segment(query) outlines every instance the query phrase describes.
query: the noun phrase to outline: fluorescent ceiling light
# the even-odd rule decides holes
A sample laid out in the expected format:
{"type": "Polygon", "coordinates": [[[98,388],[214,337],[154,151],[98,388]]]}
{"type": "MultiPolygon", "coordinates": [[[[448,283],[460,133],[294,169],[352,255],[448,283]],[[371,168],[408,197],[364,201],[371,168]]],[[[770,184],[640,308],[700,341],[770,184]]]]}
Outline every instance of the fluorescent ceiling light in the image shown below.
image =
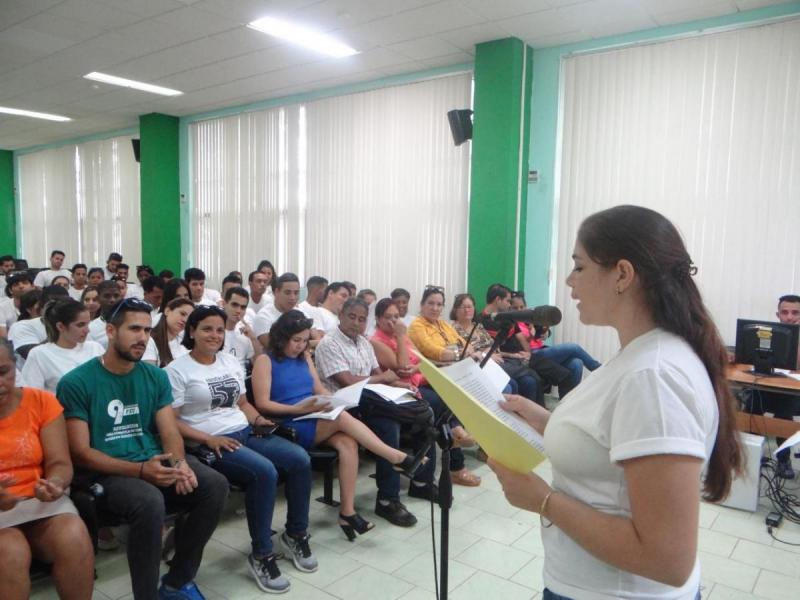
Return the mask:
{"type": "Polygon", "coordinates": [[[19,109],[4,107],[0,107],[0,113],[2,113],[19,116],[23,116],[61,122],[71,121],[72,119],[68,117],[57,115],[19,109]]]}
{"type": "Polygon", "coordinates": [[[184,92],[168,88],[137,81],[97,72],[91,72],[83,77],[87,79],[124,87],[166,96],[175,96],[182,95],[184,92]]]}
{"type": "Polygon", "coordinates": [[[337,58],[341,58],[358,54],[358,51],[329,36],[305,27],[271,17],[264,17],[247,24],[248,27],[318,52],[337,58]]]}

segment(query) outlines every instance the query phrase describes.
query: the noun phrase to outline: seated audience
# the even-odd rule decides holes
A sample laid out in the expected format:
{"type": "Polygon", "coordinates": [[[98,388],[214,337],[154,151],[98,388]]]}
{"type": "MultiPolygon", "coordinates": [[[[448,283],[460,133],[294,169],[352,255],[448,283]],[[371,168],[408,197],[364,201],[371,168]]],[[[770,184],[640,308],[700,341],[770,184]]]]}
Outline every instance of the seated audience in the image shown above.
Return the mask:
{"type": "Polygon", "coordinates": [[[73,471],[68,448],[62,407],[52,393],[27,387],[17,387],[15,367],[12,348],[6,340],[0,339],[0,468],[0,595],[5,600],[26,600],[30,594],[30,566],[33,557],[52,565],[52,575],[59,598],[74,600],[89,600],[92,596],[94,577],[94,560],[92,544],[85,526],[65,492],[71,483],[73,471]]]}
{"type": "MultiPolygon", "coordinates": [[[[448,408],[442,399],[428,383],[424,376],[419,370],[419,359],[408,336],[406,327],[399,316],[399,311],[391,298],[384,298],[376,303],[375,313],[376,321],[376,330],[374,336],[370,338],[379,364],[382,369],[394,371],[401,380],[414,385],[432,408],[436,419],[448,408]]],[[[453,483],[468,486],[478,486],[482,479],[465,467],[463,453],[460,447],[474,445],[474,441],[456,418],[451,418],[450,423],[454,446],[451,451],[450,474],[453,483]]]]}
{"type": "Polygon", "coordinates": [[[101,282],[105,279],[105,272],[103,268],[98,267],[94,267],[89,269],[87,277],[88,284],[96,287],[101,282]]]}
{"type": "Polygon", "coordinates": [[[70,298],[48,303],[44,310],[43,319],[47,333],[47,343],[33,347],[30,351],[21,372],[22,376],[21,382],[23,386],[43,389],[54,393],[62,376],[74,368],[95,357],[103,354],[104,348],[96,342],[86,340],[89,329],[89,312],[83,304],[70,298]]]}
{"type": "Polygon", "coordinates": [[[7,283],[7,279],[16,268],[16,265],[14,257],[10,255],[0,256],[0,295],[4,294],[7,283]]]}
{"type": "Polygon", "coordinates": [[[84,263],[77,263],[71,268],[72,283],[68,291],[70,296],[74,299],[80,301],[83,293],[88,284],[87,267],[84,263]]]}
{"type": "Polygon", "coordinates": [[[205,274],[200,268],[190,268],[185,270],[184,274],[184,278],[189,290],[190,299],[197,305],[202,305],[217,306],[221,296],[219,292],[205,287],[206,278],[205,274]]]}
{"type": "Polygon", "coordinates": [[[172,406],[172,391],[168,377],[162,370],[141,362],[148,338],[151,322],[149,305],[137,299],[123,299],[110,309],[107,320],[108,347],[104,355],[85,363],[62,377],[56,394],[64,407],[70,448],[75,464],[89,472],[104,489],[104,510],[120,517],[131,526],[126,546],[134,599],[202,598],[193,581],[199,568],[204,548],[219,521],[228,491],[227,479],[192,456],[186,456],[172,406]],[[183,512],[182,526],[178,528],[174,557],[159,586],[163,525],[166,511],[178,508],[183,512]]]}
{"type": "MultiPolygon", "coordinates": [[[[371,383],[379,383],[408,388],[413,394],[417,391],[414,386],[403,381],[391,370],[381,371],[372,346],[363,334],[366,328],[368,308],[362,300],[350,297],[343,306],[339,326],[326,335],[316,348],[315,363],[324,385],[334,391],[366,379],[371,383]]],[[[391,463],[380,456],[376,461],[376,481],[378,492],[374,513],[395,525],[406,527],[416,525],[417,519],[399,500],[400,484],[399,475],[391,463]]],[[[415,472],[409,488],[409,496],[437,500],[438,488],[433,483],[435,463],[435,447],[430,447],[427,463],[415,472]]],[[[397,420],[366,413],[361,418],[384,443],[393,448],[399,448],[400,425],[397,420]]],[[[417,449],[424,445],[425,441],[423,434],[414,437],[413,441],[417,449]]]]}
{"type": "MultiPolygon", "coordinates": [[[[529,343],[530,352],[538,358],[547,358],[570,370],[572,375],[570,380],[575,386],[581,381],[584,367],[590,371],[596,370],[602,365],[585,351],[580,345],[572,343],[565,343],[550,345],[545,345],[545,341],[550,334],[549,326],[529,325],[520,321],[518,325],[523,336],[529,343]]],[[[523,310],[527,308],[523,292],[513,292],[511,299],[511,310],[523,310]]]]}
{"type": "Polygon", "coordinates": [[[267,276],[267,282],[266,280],[267,288],[266,293],[271,295],[274,291],[276,276],[276,270],[272,263],[268,260],[265,259],[260,261],[256,270],[267,276]]]}
{"type": "Polygon", "coordinates": [[[79,300],[82,302],[88,311],[90,316],[90,320],[94,320],[99,316],[100,308],[99,297],[97,287],[89,284],[83,291],[79,300]]]}
{"type": "Polygon", "coordinates": [[[145,281],[151,277],[155,276],[153,269],[148,265],[138,265],[136,268],[136,277],[138,281],[139,286],[143,288],[145,281]]]}
{"type": "Polygon", "coordinates": [[[426,358],[440,364],[452,363],[474,353],[473,348],[465,346],[465,341],[447,321],[441,318],[445,300],[443,287],[429,286],[423,291],[420,307],[420,313],[408,329],[408,334],[412,342],[426,358]]]}
{"type": "Polygon", "coordinates": [[[306,283],[306,299],[298,304],[297,309],[301,311],[308,318],[314,320],[319,320],[317,313],[325,298],[325,292],[329,282],[324,277],[318,276],[311,276],[306,283]]]}
{"type": "Polygon", "coordinates": [[[171,280],[175,278],[175,276],[174,272],[168,269],[163,269],[158,273],[158,277],[162,278],[164,281],[166,283],[171,280]]]}
{"type": "Polygon", "coordinates": [[[345,302],[349,297],[349,293],[342,282],[332,282],[326,287],[322,296],[322,302],[316,307],[301,309],[307,317],[314,321],[313,329],[324,335],[336,329],[339,325],[339,315],[345,302]]]}
{"type": "Polygon", "coordinates": [[[63,268],[63,264],[65,257],[64,251],[58,250],[53,250],[50,256],[50,268],[39,272],[36,276],[33,283],[36,287],[43,288],[53,284],[53,279],[57,276],[62,276],[67,278],[67,285],[69,285],[71,274],[67,269],[63,268]]]}
{"type": "Polygon", "coordinates": [[[103,279],[109,280],[113,278],[116,274],[117,268],[120,263],[122,263],[123,259],[122,255],[116,252],[111,252],[108,257],[107,260],[103,275],[103,279]]]}
{"type": "Polygon", "coordinates": [[[249,373],[251,364],[254,356],[262,351],[262,347],[252,330],[243,319],[248,309],[249,295],[243,287],[233,287],[225,291],[223,309],[226,315],[225,338],[225,352],[234,356],[239,362],[245,374],[249,373]]]}
{"type": "Polygon", "coordinates": [[[17,358],[19,368],[22,369],[29,352],[37,345],[47,342],[47,333],[45,324],[41,316],[45,307],[53,300],[69,298],[65,288],[51,285],[41,290],[33,290],[25,294],[21,306],[20,318],[10,329],[8,339],[12,342],[17,358]]]}
{"type": "Polygon", "coordinates": [[[108,340],[106,332],[106,322],[104,317],[107,311],[117,303],[123,296],[115,280],[103,280],[97,287],[97,298],[100,306],[97,317],[90,322],[88,339],[101,344],[104,348],[107,347],[108,340]]]}
{"type": "Polygon", "coordinates": [[[34,289],[32,281],[27,272],[22,272],[9,275],[7,281],[5,292],[7,297],[0,305],[0,314],[3,318],[0,322],[0,337],[6,337],[11,327],[18,319],[20,312],[21,299],[25,293],[34,289]]]}
{"type": "Polygon", "coordinates": [[[153,309],[151,316],[159,311],[164,295],[165,283],[162,278],[155,276],[147,277],[142,284],[143,299],[150,304],[153,309]]]}
{"type": "Polygon", "coordinates": [[[159,307],[159,312],[163,314],[168,304],[174,299],[179,298],[190,299],[190,296],[188,284],[183,280],[173,278],[165,284],[161,303],[159,307]]]}
{"type": "Polygon", "coordinates": [[[116,273],[114,279],[120,283],[120,289],[123,294],[123,297],[130,297],[140,299],[144,296],[141,287],[134,282],[129,281],[129,265],[122,263],[118,263],[116,273]]]}
{"type": "Polygon", "coordinates": [[[341,283],[347,288],[348,292],[350,298],[355,298],[357,295],[357,286],[352,282],[346,280],[341,283]]]}
{"type": "Polygon", "coordinates": [[[247,319],[250,325],[253,317],[263,308],[274,301],[274,296],[268,282],[272,279],[257,269],[248,275],[248,289],[250,296],[250,302],[248,308],[248,314],[252,315],[247,319]]]}
{"type": "Polygon", "coordinates": [[[263,347],[268,347],[269,331],[271,326],[281,315],[295,308],[299,301],[300,286],[298,277],[293,273],[283,273],[276,281],[274,291],[274,303],[266,306],[259,311],[253,320],[252,330],[263,347]]]}
{"type": "Polygon", "coordinates": [[[400,318],[408,328],[416,317],[408,312],[410,300],[410,294],[406,289],[400,288],[395,288],[390,294],[390,298],[394,301],[400,314],[400,318]]]}
{"type": "Polygon", "coordinates": [[[52,279],[51,285],[54,285],[62,287],[67,290],[69,295],[70,287],[69,278],[65,276],[59,275],[52,279]]]}
{"type": "Polygon", "coordinates": [[[272,546],[271,527],[279,470],[286,479],[285,488],[288,506],[286,528],[279,540],[297,568],[304,572],[317,571],[317,561],[310,550],[308,528],[311,485],[311,467],[309,455],[300,447],[276,435],[261,435],[258,426],[270,427],[274,424],[265,418],[248,402],[245,394],[244,375],[237,360],[221,350],[223,346],[226,316],[222,309],[214,306],[199,306],[188,319],[183,345],[190,351],[171,363],[166,370],[172,386],[173,403],[179,431],[189,444],[203,444],[218,456],[211,465],[231,482],[245,487],[245,506],[252,547],[248,565],[260,589],[269,592],[283,592],[289,588],[289,581],[281,575],[272,546]]]}
{"type": "Polygon", "coordinates": [[[162,317],[152,330],[142,360],[147,363],[163,368],[169,364],[176,358],[186,353],[186,349],[181,343],[183,338],[186,324],[195,307],[191,300],[184,298],[175,298],[167,306],[162,317]]]}
{"type": "Polygon", "coordinates": [[[371,289],[366,288],[359,291],[356,296],[364,301],[369,307],[369,311],[366,331],[365,335],[370,339],[375,332],[375,304],[377,300],[377,294],[371,289]]]}
{"type": "Polygon", "coordinates": [[[333,447],[339,454],[338,467],[340,494],[339,524],[350,541],[373,528],[373,524],[365,520],[355,509],[355,489],[358,472],[358,444],[362,445],[374,454],[388,461],[399,470],[415,470],[414,458],[399,450],[386,445],[363,423],[344,410],[334,420],[318,419],[295,420],[295,417],[322,410],[328,406],[324,398],[331,393],[320,381],[307,350],[313,323],[297,310],[292,310],[282,315],[270,328],[270,351],[257,357],[253,371],[253,389],[256,407],[263,413],[283,417],[282,423],[295,431],[300,445],[307,449],[323,444],[333,447]]]}

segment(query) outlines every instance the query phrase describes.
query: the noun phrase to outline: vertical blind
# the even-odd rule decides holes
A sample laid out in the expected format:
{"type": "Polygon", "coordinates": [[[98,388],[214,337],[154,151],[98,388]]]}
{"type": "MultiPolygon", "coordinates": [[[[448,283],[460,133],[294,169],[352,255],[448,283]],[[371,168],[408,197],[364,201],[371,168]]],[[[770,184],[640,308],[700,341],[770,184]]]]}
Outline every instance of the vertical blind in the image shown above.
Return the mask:
{"type": "Polygon", "coordinates": [[[696,279],[723,338],[732,345],[737,317],[774,320],[778,296],[800,292],[800,245],[796,242],[800,224],[800,19],[612,51],[568,57],[563,64],[560,188],[556,193],[555,300],[566,314],[558,337],[580,343],[603,360],[618,349],[617,337],[610,329],[582,327],[564,281],[569,272],[576,231],[583,217],[616,204],[639,204],[662,212],[677,225],[699,270],[696,279]]]}
{"type": "Polygon", "coordinates": [[[89,266],[102,266],[111,251],[121,252],[128,263],[137,264],[141,259],[141,243],[139,201],[139,168],[133,156],[130,138],[126,136],[65,146],[22,155],[19,159],[19,183],[22,230],[22,255],[32,267],[49,265],[50,251],[57,249],[65,252],[67,266],[81,261],[89,266]]]}
{"type": "Polygon", "coordinates": [[[278,272],[293,271],[303,280],[312,275],[352,280],[360,287],[371,287],[382,295],[401,285],[418,294],[426,283],[440,285],[457,292],[465,288],[469,169],[469,146],[454,147],[446,116],[447,110],[471,106],[471,73],[462,74],[195,123],[190,129],[192,147],[194,248],[195,262],[215,284],[230,270],[241,269],[246,273],[265,257],[273,261],[278,272]]]}

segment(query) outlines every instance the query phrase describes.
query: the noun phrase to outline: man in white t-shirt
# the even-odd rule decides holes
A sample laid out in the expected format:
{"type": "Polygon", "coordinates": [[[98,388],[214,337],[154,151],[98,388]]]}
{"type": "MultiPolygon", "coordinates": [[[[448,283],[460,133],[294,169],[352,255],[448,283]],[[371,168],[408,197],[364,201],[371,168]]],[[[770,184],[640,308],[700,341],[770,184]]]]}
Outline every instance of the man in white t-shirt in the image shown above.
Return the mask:
{"type": "Polygon", "coordinates": [[[250,273],[248,277],[248,284],[250,296],[250,303],[248,308],[257,314],[261,309],[274,302],[274,296],[272,291],[268,284],[268,278],[266,274],[258,270],[250,273]]]}
{"type": "Polygon", "coordinates": [[[108,309],[116,304],[121,298],[121,294],[116,281],[103,280],[97,287],[98,291],[98,301],[100,305],[99,316],[90,322],[88,339],[97,342],[107,349],[108,339],[106,329],[106,322],[103,316],[108,309]]]}
{"type": "Polygon", "coordinates": [[[325,295],[325,291],[328,285],[328,280],[320,276],[311,276],[306,283],[306,299],[299,304],[297,308],[305,314],[305,316],[313,320],[317,315],[317,309],[323,302],[325,295]]]}
{"type": "Polygon", "coordinates": [[[300,285],[298,277],[293,273],[285,273],[276,280],[274,304],[264,308],[258,313],[253,321],[253,331],[263,347],[268,347],[269,337],[269,331],[273,323],[284,313],[295,308],[299,300],[300,285]]]}
{"type": "Polygon", "coordinates": [[[224,349],[225,353],[233,355],[240,363],[245,374],[249,371],[248,365],[257,352],[261,352],[261,346],[251,329],[242,319],[247,309],[249,298],[248,292],[243,287],[233,287],[225,291],[223,308],[227,316],[224,349]]]}
{"type": "Polygon", "coordinates": [[[163,279],[157,276],[152,276],[144,280],[142,287],[143,293],[143,299],[153,307],[154,312],[159,310],[163,297],[165,283],[164,283],[163,279]]]}
{"type": "Polygon", "coordinates": [[[109,254],[106,265],[104,269],[104,279],[112,279],[116,274],[117,268],[119,264],[123,261],[122,255],[116,252],[113,252],[109,254]]]}
{"type": "Polygon", "coordinates": [[[59,250],[52,250],[50,257],[50,268],[39,272],[34,280],[34,286],[41,288],[48,287],[56,276],[63,276],[71,281],[71,274],[69,270],[62,268],[65,255],[63,251],[59,250]]]}
{"type": "Polygon", "coordinates": [[[410,301],[410,294],[405,288],[395,288],[390,294],[391,299],[394,301],[400,314],[400,318],[404,324],[409,328],[415,317],[414,315],[410,313],[408,309],[410,301]]]}
{"type": "Polygon", "coordinates": [[[70,296],[74,299],[80,301],[84,290],[88,284],[88,270],[86,265],[82,263],[77,263],[71,268],[72,280],[72,284],[68,291],[70,296]]]}
{"type": "Polygon", "coordinates": [[[117,267],[116,276],[113,278],[117,281],[124,281],[126,286],[125,298],[132,298],[143,299],[143,290],[137,283],[129,281],[129,265],[121,262],[117,267]]]}
{"type": "Polygon", "coordinates": [[[206,275],[200,268],[187,268],[184,273],[184,279],[189,287],[190,299],[197,305],[201,305],[218,306],[221,299],[221,295],[218,291],[205,287],[206,275]]]}
{"type": "Polygon", "coordinates": [[[346,300],[349,299],[349,291],[343,282],[332,282],[326,287],[323,298],[323,302],[314,309],[313,313],[306,313],[306,316],[314,320],[314,329],[323,335],[329,333],[339,327],[339,315],[346,300]]]}
{"type": "Polygon", "coordinates": [[[6,282],[7,277],[15,270],[16,264],[13,256],[9,255],[0,256],[0,297],[5,294],[6,282]]]}

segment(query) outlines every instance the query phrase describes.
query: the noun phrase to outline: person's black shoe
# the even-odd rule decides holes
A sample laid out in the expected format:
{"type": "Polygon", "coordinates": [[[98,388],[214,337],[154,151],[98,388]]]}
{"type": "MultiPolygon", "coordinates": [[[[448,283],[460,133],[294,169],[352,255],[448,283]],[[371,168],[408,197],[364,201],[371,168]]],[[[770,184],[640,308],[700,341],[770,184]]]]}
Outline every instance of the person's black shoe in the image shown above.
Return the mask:
{"type": "Polygon", "coordinates": [[[409,487],[408,493],[409,497],[417,498],[431,501],[438,502],[439,498],[439,486],[433,483],[422,485],[417,485],[413,480],[409,487]]]}
{"type": "Polygon", "coordinates": [[[385,519],[394,525],[402,527],[411,527],[417,523],[416,517],[411,513],[407,509],[399,500],[389,500],[387,501],[376,500],[375,514],[385,519]],[[386,504],[381,503],[386,502],[386,504]]]}
{"type": "Polygon", "coordinates": [[[784,479],[791,480],[795,479],[795,473],[789,460],[784,461],[778,461],[776,471],[776,476],[784,479]]]}

